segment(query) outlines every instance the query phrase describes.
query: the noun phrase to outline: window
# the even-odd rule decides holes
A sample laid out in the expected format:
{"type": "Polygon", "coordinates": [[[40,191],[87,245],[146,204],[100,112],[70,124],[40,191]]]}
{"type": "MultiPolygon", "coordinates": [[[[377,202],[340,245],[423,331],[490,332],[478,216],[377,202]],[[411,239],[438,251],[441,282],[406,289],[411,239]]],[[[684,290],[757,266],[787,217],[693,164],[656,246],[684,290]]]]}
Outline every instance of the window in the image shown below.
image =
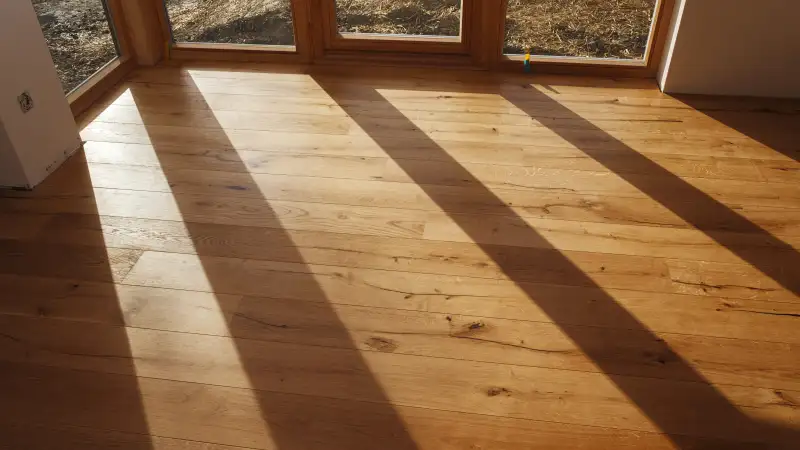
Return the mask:
{"type": "Polygon", "coordinates": [[[336,0],[336,12],[338,31],[342,33],[362,33],[396,35],[459,36],[461,31],[462,4],[460,0],[336,0]]]}
{"type": "Polygon", "coordinates": [[[69,93],[88,79],[99,70],[119,56],[113,29],[110,24],[106,6],[104,0],[33,0],[33,5],[46,40],[65,93],[69,93]]]}
{"type": "Polygon", "coordinates": [[[646,51],[657,0],[508,0],[504,54],[521,54],[529,51],[535,55],[630,59],[643,59],[646,51]]]}
{"type": "Polygon", "coordinates": [[[220,43],[270,45],[294,45],[294,37],[291,0],[166,0],[166,6],[174,41],[181,42],[220,43]]]}

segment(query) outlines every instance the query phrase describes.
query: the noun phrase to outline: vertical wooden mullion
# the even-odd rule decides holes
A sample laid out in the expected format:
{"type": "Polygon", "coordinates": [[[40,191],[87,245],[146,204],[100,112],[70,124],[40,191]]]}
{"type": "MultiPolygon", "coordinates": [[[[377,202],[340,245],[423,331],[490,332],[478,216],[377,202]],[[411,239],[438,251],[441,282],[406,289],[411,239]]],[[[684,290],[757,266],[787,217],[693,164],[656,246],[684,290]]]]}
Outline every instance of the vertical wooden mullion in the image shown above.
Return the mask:
{"type": "Polygon", "coordinates": [[[662,60],[665,43],[675,7],[675,0],[660,0],[654,15],[651,33],[645,55],[646,62],[648,73],[649,71],[654,77],[662,60]]]}
{"type": "Polygon", "coordinates": [[[314,0],[291,0],[291,4],[294,32],[294,39],[296,51],[301,57],[302,61],[307,63],[313,60],[315,52],[315,48],[317,38],[314,34],[312,19],[313,15],[312,13],[314,0]]]}
{"type": "Polygon", "coordinates": [[[108,19],[113,32],[120,58],[125,59],[133,56],[133,51],[128,36],[129,33],[127,29],[125,21],[123,19],[123,13],[120,4],[120,0],[106,0],[105,3],[108,13],[108,19]]]}
{"type": "Polygon", "coordinates": [[[495,69],[500,66],[503,44],[505,36],[505,24],[507,0],[476,0],[477,8],[474,15],[473,38],[472,52],[474,60],[480,65],[489,69],[495,69]]]}
{"type": "Polygon", "coordinates": [[[480,0],[462,0],[462,19],[460,29],[461,45],[469,52],[470,52],[476,40],[476,28],[475,20],[476,14],[479,14],[479,6],[480,0]]]}
{"type": "Polygon", "coordinates": [[[156,14],[159,20],[161,35],[160,33],[159,40],[165,49],[165,52],[169,52],[170,47],[174,44],[174,39],[171,26],[169,19],[165,0],[155,0],[155,6],[156,14]]]}
{"type": "Polygon", "coordinates": [[[139,1],[125,1],[119,2],[119,8],[126,30],[133,56],[139,65],[153,65],[160,61],[164,54],[165,48],[164,33],[162,29],[162,21],[160,17],[163,6],[163,0],[141,0],[139,1]]]}
{"type": "Polygon", "coordinates": [[[320,45],[321,51],[320,56],[324,55],[325,50],[331,48],[333,42],[336,38],[338,34],[338,26],[336,14],[336,7],[335,0],[315,0],[319,6],[315,9],[318,11],[317,24],[320,31],[321,41],[320,45]]]}

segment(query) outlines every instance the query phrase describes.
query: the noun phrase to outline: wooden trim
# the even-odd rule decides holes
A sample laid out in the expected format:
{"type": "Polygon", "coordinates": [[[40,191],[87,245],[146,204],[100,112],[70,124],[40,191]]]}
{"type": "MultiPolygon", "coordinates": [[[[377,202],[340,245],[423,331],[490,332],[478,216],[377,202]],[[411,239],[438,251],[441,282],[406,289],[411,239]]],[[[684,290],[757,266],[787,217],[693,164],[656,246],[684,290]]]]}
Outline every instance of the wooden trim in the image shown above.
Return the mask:
{"type": "Polygon", "coordinates": [[[171,46],[173,50],[201,50],[224,51],[243,52],[266,53],[276,53],[289,54],[297,52],[295,45],[269,45],[247,44],[223,43],[187,42],[177,42],[171,46]]]}
{"type": "MultiPolygon", "coordinates": [[[[514,72],[521,71],[520,56],[503,54],[507,0],[463,0],[461,34],[459,38],[430,36],[353,34],[338,34],[334,0],[292,0],[295,46],[271,46],[203,43],[172,43],[164,0],[144,0],[135,3],[146,6],[132,9],[151,15],[146,28],[137,31],[136,35],[150,34],[149,49],[151,56],[168,51],[168,56],[181,61],[194,60],[244,61],[290,63],[368,63],[386,65],[413,65],[417,66],[479,68],[514,72]],[[159,27],[150,26],[157,15],[159,27]],[[163,40],[156,52],[154,41],[163,40]],[[470,58],[471,63],[466,63],[464,57],[470,58]]],[[[534,71],[538,73],[570,74],[621,77],[653,77],[660,63],[675,0],[657,0],[644,60],[626,60],[544,56],[533,56],[534,71]]],[[[127,15],[131,7],[122,0],[108,0],[110,8],[116,9],[123,4],[127,15]]],[[[120,28],[132,28],[131,20],[125,17],[120,28]]],[[[129,39],[118,31],[123,42],[129,39]]]]}
{"type": "Polygon", "coordinates": [[[306,4],[308,24],[308,33],[307,37],[311,42],[312,51],[310,55],[311,61],[324,57],[327,39],[326,33],[327,27],[327,21],[326,12],[321,5],[320,0],[293,0],[300,1],[306,4]]]}
{"type": "Polygon", "coordinates": [[[647,52],[645,58],[647,62],[647,70],[650,74],[650,76],[655,77],[662,60],[668,32],[673,16],[676,2],[673,0],[659,0],[659,7],[656,12],[653,21],[647,52]]]}
{"type": "Polygon", "coordinates": [[[297,54],[300,55],[302,62],[309,63],[313,60],[315,52],[315,42],[317,38],[314,35],[315,30],[312,26],[311,4],[311,0],[291,0],[293,27],[295,47],[297,54]]]}
{"type": "Polygon", "coordinates": [[[296,62],[307,63],[312,60],[313,50],[313,40],[311,35],[310,16],[310,0],[291,0],[291,4],[294,45],[276,45],[240,44],[205,42],[176,42],[173,36],[169,17],[164,0],[157,0],[159,4],[159,15],[164,43],[167,53],[167,59],[186,60],[196,59],[201,60],[276,62],[296,62]]]}
{"type": "MultiPolygon", "coordinates": [[[[619,64],[615,61],[599,60],[574,62],[568,58],[562,61],[549,59],[537,62],[537,58],[532,58],[532,74],[549,74],[623,78],[653,78],[647,66],[641,65],[633,65],[619,64]]],[[[504,57],[497,66],[498,71],[513,72],[524,74],[521,59],[515,59],[504,57]]]]}
{"type": "Polygon", "coordinates": [[[159,62],[164,55],[165,49],[161,27],[162,20],[160,16],[163,9],[163,0],[122,1],[121,5],[130,40],[136,60],[139,65],[153,65],[159,62]]]}
{"type": "Polygon", "coordinates": [[[473,39],[473,55],[477,63],[488,69],[494,69],[498,68],[502,55],[502,50],[505,34],[505,25],[507,0],[480,0],[476,2],[473,22],[476,24],[473,28],[474,32],[480,36],[480,39],[473,39]]]}
{"type": "Polygon", "coordinates": [[[161,32],[161,41],[165,50],[165,59],[169,59],[171,47],[174,42],[170,21],[165,0],[154,0],[158,2],[157,10],[161,32]]]}
{"type": "Polygon", "coordinates": [[[331,43],[328,51],[373,51],[402,53],[429,54],[467,54],[469,49],[460,41],[448,41],[423,37],[411,37],[404,35],[396,35],[378,38],[373,36],[355,37],[339,34],[331,43]]]}
{"type": "Polygon", "coordinates": [[[255,46],[231,44],[180,43],[173,45],[170,51],[170,59],[178,61],[190,61],[194,60],[207,61],[238,61],[284,63],[303,63],[307,62],[306,56],[297,52],[295,46],[287,46],[287,48],[264,48],[265,46],[255,46]]]}
{"type": "Polygon", "coordinates": [[[131,56],[121,58],[117,58],[107,64],[93,75],[85,82],[72,91],[67,97],[73,116],[77,117],[87,109],[110,89],[136,68],[136,61],[131,56]]]}
{"type": "Polygon", "coordinates": [[[444,54],[397,52],[373,52],[361,50],[352,50],[346,51],[332,50],[326,52],[323,57],[315,59],[314,63],[322,65],[340,65],[344,64],[351,65],[357,65],[413,67],[456,68],[463,70],[482,70],[474,62],[469,55],[459,54],[444,54]]]}
{"type": "Polygon", "coordinates": [[[361,41],[378,41],[422,43],[436,43],[459,44],[463,41],[460,36],[445,36],[423,35],[391,34],[367,33],[357,33],[347,32],[339,34],[340,39],[344,40],[361,41]]]}
{"type": "MultiPolygon", "coordinates": [[[[643,59],[628,59],[606,58],[592,58],[565,56],[531,55],[531,60],[533,65],[540,64],[580,65],[593,66],[616,67],[645,68],[648,66],[643,59]]],[[[517,63],[521,66],[524,59],[524,55],[503,55],[501,60],[505,62],[509,61],[517,63]]]]}
{"type": "MultiPolygon", "coordinates": [[[[648,78],[654,77],[661,59],[666,37],[666,32],[669,27],[675,0],[658,0],[654,9],[654,13],[644,58],[627,60],[623,59],[573,57],[561,56],[532,55],[533,72],[538,73],[583,75],[588,76],[619,77],[648,78]]],[[[499,68],[505,71],[522,71],[523,55],[514,55],[502,54],[502,49],[505,38],[502,34],[499,48],[501,53],[499,68]]],[[[503,23],[505,20],[505,8],[503,8],[503,23]]]]}
{"type": "Polygon", "coordinates": [[[133,49],[130,40],[128,27],[124,17],[124,12],[122,6],[122,0],[106,0],[105,5],[108,16],[116,42],[117,49],[119,53],[119,57],[127,57],[133,55],[133,49]]]}

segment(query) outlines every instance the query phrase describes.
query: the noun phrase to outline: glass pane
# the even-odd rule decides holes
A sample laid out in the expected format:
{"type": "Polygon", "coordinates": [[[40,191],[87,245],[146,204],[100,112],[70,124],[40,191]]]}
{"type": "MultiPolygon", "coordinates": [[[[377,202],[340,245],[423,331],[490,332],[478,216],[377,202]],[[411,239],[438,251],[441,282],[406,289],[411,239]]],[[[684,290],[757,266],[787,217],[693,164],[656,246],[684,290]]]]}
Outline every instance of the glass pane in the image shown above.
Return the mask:
{"type": "Polygon", "coordinates": [[[644,56],[657,0],[508,0],[504,54],[523,54],[529,49],[532,54],[581,57],[639,59],[644,56]]]}
{"type": "Polygon", "coordinates": [[[291,0],[165,0],[174,40],[180,42],[223,43],[272,45],[294,45],[291,0]]]}
{"type": "Polygon", "coordinates": [[[459,36],[461,25],[461,0],[336,0],[338,32],[412,35],[451,36],[459,36]]]}
{"type": "Polygon", "coordinates": [[[33,5],[36,12],[65,93],[71,91],[108,63],[118,57],[118,51],[103,0],[33,0],[33,5]]]}

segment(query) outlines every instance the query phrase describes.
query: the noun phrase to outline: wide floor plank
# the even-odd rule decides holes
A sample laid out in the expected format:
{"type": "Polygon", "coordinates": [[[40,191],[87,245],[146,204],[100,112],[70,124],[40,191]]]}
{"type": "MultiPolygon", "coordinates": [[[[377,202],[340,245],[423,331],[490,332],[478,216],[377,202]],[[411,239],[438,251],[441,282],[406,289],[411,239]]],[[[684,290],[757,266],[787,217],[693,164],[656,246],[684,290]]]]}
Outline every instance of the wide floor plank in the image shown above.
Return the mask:
{"type": "MultiPolygon", "coordinates": [[[[565,445],[581,445],[588,449],[625,448],[674,449],[670,440],[659,434],[595,427],[577,426],[548,421],[532,421],[474,414],[450,413],[429,409],[394,406],[391,411],[384,405],[289,395],[145,378],[34,367],[3,363],[0,378],[4,386],[13,387],[4,398],[7,406],[14,409],[18,420],[62,426],[80,427],[155,436],[145,443],[147,449],[171,450],[163,440],[170,438],[214,443],[201,449],[219,450],[219,444],[263,450],[278,448],[290,450],[343,448],[365,450],[374,448],[375,442],[381,442],[381,448],[404,450],[423,448],[457,450],[473,445],[502,449],[535,448],[558,449],[565,445]],[[137,409],[146,406],[146,427],[137,409]],[[73,412],[75,403],[85,405],[80,414],[73,412]],[[34,405],[45,401],[50,406],[43,411],[34,405]],[[137,383],[136,391],[131,392],[131,383],[137,383]],[[413,441],[406,435],[413,433],[413,441]]],[[[677,435],[673,440],[697,448],[753,448],[747,444],[677,435]]],[[[49,427],[43,427],[47,434],[51,432],[49,427]]],[[[787,444],[776,448],[792,448],[787,444]]]]}
{"type": "Polygon", "coordinates": [[[363,450],[564,449],[792,449],[800,439],[800,332],[800,187],[796,131],[800,122],[800,104],[790,101],[666,96],[650,81],[387,68],[317,67],[211,63],[169,64],[135,71],[79,120],[85,147],[32,192],[0,191],[0,401],[0,447],[18,449],[229,450],[363,450]]]}

